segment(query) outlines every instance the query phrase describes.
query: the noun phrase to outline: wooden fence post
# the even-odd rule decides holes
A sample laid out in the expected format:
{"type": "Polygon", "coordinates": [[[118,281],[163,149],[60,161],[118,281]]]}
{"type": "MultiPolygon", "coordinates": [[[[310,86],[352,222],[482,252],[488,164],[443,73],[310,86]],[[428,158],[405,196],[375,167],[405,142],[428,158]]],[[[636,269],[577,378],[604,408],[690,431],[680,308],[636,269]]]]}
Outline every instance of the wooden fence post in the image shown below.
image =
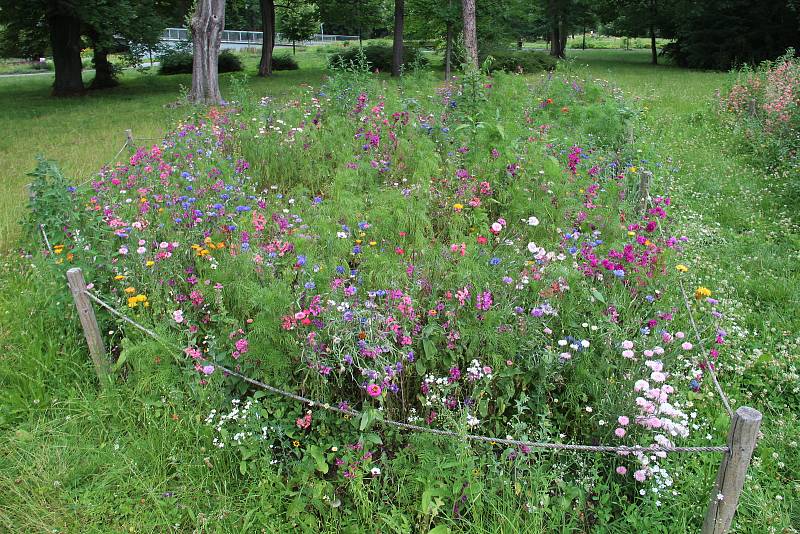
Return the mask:
{"type": "Polygon", "coordinates": [[[737,409],[732,419],[727,441],[729,450],[724,456],[719,469],[716,480],[709,499],[709,504],[702,529],[702,534],[723,534],[727,533],[731,525],[744,484],[747,470],[756,444],[758,433],[762,418],[762,414],[753,408],[742,406],[737,409]]]}
{"type": "Polygon", "coordinates": [[[125,131],[126,143],[128,147],[132,149],[135,148],[133,135],[131,129],[126,129],[125,131]]]}
{"type": "Polygon", "coordinates": [[[109,386],[109,363],[99,327],[90,301],[86,294],[86,283],[80,268],[71,268],[66,272],[69,287],[73,297],[90,353],[100,383],[103,388],[109,386]]]}
{"type": "Polygon", "coordinates": [[[650,194],[650,189],[652,174],[648,171],[641,171],[639,190],[639,203],[637,211],[638,211],[639,215],[643,215],[646,211],[648,201],[650,194]]]}

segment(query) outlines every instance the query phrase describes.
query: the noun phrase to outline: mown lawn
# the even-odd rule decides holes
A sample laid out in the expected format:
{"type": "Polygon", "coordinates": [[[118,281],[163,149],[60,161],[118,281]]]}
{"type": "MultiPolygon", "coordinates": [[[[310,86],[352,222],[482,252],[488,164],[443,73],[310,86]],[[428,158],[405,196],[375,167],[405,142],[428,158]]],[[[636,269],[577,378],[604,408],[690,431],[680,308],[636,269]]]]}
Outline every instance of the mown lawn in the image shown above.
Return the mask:
{"type": "MultiPolygon", "coordinates": [[[[0,278],[0,491],[0,528],[13,532],[175,532],[188,513],[197,532],[250,531],[269,522],[276,505],[273,495],[286,493],[278,477],[265,477],[257,487],[245,487],[224,474],[237,471],[237,465],[209,465],[209,445],[201,420],[211,406],[193,404],[181,391],[179,373],[154,363],[147,378],[138,377],[139,391],[98,395],[70,302],[52,302],[56,280],[34,270],[0,278]]],[[[642,165],[658,167],[654,189],[669,192],[681,208],[679,226],[692,238],[685,259],[691,284],[713,287],[737,325],[732,335],[746,338],[735,353],[726,352],[721,379],[735,406],[749,404],[765,412],[764,433],[740,508],[736,532],[796,532],[800,525],[800,439],[798,363],[800,351],[800,232],[793,177],[768,172],[752,164],[729,133],[718,126],[713,105],[714,92],[725,85],[729,75],[649,65],[649,51],[567,51],[575,58],[569,67],[615,84],[647,109],[642,128],[634,132],[642,165]]],[[[52,100],[48,95],[49,76],[0,80],[0,125],[7,134],[0,138],[3,177],[0,201],[0,249],[13,246],[24,210],[26,175],[40,153],[58,161],[72,181],[82,181],[118,152],[128,127],[139,137],[155,137],[179,117],[184,108],[171,109],[189,76],[160,77],[128,72],[117,89],[70,100],[52,100]]],[[[705,506],[715,467],[712,461],[688,461],[697,490],[659,509],[626,512],[652,521],[652,532],[688,532],[705,506]]],[[[249,79],[254,95],[278,95],[301,82],[318,85],[323,75],[323,56],[310,52],[298,54],[302,70],[277,74],[272,80],[249,79]]],[[[397,518],[382,516],[378,504],[364,504],[384,526],[397,518]]],[[[503,532],[502,524],[476,524],[475,532],[503,532]]],[[[498,505],[496,513],[511,516],[518,512],[498,505]]],[[[286,523],[273,528],[288,532],[300,527],[286,523]]],[[[555,531],[551,525],[541,525],[541,532],[555,531]]]]}

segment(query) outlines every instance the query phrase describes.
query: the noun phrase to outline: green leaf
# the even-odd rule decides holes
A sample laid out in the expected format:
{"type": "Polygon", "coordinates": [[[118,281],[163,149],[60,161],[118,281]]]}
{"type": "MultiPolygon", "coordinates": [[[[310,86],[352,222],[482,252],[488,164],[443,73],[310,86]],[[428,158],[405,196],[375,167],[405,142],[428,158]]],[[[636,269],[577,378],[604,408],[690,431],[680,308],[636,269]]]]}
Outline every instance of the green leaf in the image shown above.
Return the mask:
{"type": "Polygon", "coordinates": [[[451,533],[450,528],[444,525],[438,525],[429,531],[428,534],[447,534],[451,533]]]}
{"type": "Polygon", "coordinates": [[[604,304],[605,304],[605,300],[601,293],[596,289],[595,288],[591,288],[590,290],[593,296],[600,302],[604,304]]]}
{"type": "Polygon", "coordinates": [[[324,474],[328,473],[329,467],[325,459],[322,451],[316,446],[309,446],[305,451],[316,461],[316,469],[320,472],[324,474]]]}
{"type": "Polygon", "coordinates": [[[112,372],[116,373],[125,364],[127,360],[127,354],[126,352],[122,352],[118,359],[115,363],[112,369],[112,372]]]}
{"type": "Polygon", "coordinates": [[[431,359],[435,357],[438,352],[433,342],[427,339],[423,339],[423,347],[425,354],[426,358],[431,359]]]}

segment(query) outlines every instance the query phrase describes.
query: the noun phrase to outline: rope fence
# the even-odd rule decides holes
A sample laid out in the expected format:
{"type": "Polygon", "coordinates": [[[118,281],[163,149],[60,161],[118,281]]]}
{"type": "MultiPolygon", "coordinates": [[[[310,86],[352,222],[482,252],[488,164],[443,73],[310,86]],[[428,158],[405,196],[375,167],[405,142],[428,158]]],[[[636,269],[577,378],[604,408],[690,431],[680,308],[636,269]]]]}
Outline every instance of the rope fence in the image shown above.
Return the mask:
{"type": "MultiPolygon", "coordinates": [[[[709,499],[701,534],[724,534],[729,532],[744,485],[748,468],[757,442],[762,414],[753,408],[742,406],[733,413],[726,445],[673,447],[651,446],[616,446],[572,444],[519,440],[461,433],[421,426],[389,419],[375,419],[376,424],[415,432],[468,441],[544,450],[590,453],[638,454],[649,453],[719,453],[723,455],[709,499]]],[[[121,320],[131,325],[165,346],[182,353],[182,348],[165,339],[154,331],[129,317],[88,289],[80,267],[67,270],[67,278],[101,386],[108,387],[110,382],[106,352],[92,306],[93,302],[121,320]]],[[[362,416],[361,412],[343,406],[320,402],[276,387],[245,375],[201,356],[202,361],[207,362],[227,375],[236,377],[265,391],[314,407],[356,418],[362,416]]]]}
{"type": "MultiPolygon", "coordinates": [[[[522,446],[534,449],[566,450],[586,452],[630,453],[640,452],[721,453],[728,452],[729,448],[725,446],[666,447],[660,446],[617,446],[569,444],[528,441],[460,433],[421,426],[389,419],[376,420],[384,425],[418,432],[482,442],[504,444],[514,446],[522,446]]],[[[238,378],[252,385],[280,396],[294,400],[310,406],[359,418],[362,413],[355,410],[342,408],[336,405],[315,400],[283,390],[249,377],[209,359],[200,357],[202,361],[209,363],[224,373],[238,378]]],[[[86,296],[113,315],[130,324],[167,347],[180,351],[180,347],[164,339],[155,332],[127,316],[89,290],[85,290],[86,296]]]]}

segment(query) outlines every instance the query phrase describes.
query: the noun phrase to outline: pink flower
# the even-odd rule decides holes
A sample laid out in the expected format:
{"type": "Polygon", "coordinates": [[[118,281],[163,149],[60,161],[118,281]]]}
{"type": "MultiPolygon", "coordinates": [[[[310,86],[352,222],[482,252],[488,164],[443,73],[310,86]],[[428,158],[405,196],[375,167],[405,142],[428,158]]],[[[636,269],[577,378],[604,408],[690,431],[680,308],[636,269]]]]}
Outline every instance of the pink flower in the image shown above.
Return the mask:
{"type": "Polygon", "coordinates": [[[625,429],[621,427],[617,427],[614,432],[617,437],[620,438],[624,437],[626,433],[625,429]]]}
{"type": "Polygon", "coordinates": [[[622,352],[622,356],[628,359],[634,359],[634,351],[630,350],[625,350],[622,352]]]}
{"type": "Polygon", "coordinates": [[[616,469],[616,473],[620,475],[625,475],[627,472],[627,468],[624,466],[618,466],[616,469]]]}
{"type": "Polygon", "coordinates": [[[635,480],[639,482],[643,482],[646,478],[646,471],[642,469],[643,470],[639,470],[635,471],[634,476],[635,480]]]}
{"type": "Polygon", "coordinates": [[[182,323],[184,320],[183,314],[182,310],[177,310],[173,312],[173,320],[177,323],[182,323]]]}
{"type": "Polygon", "coordinates": [[[628,417],[626,416],[619,416],[618,419],[618,423],[622,426],[627,426],[629,423],[630,422],[628,417]]]}
{"type": "Polygon", "coordinates": [[[382,392],[382,389],[380,385],[376,384],[369,384],[366,389],[366,390],[368,394],[369,395],[374,398],[380,396],[382,392]]]}
{"type": "Polygon", "coordinates": [[[692,343],[691,343],[687,341],[687,342],[682,343],[681,346],[682,349],[687,351],[692,350],[693,346],[692,343]]]}
{"type": "Polygon", "coordinates": [[[632,341],[626,340],[622,342],[622,348],[625,349],[632,349],[634,345],[632,341]]]}
{"type": "Polygon", "coordinates": [[[666,380],[666,376],[663,372],[655,371],[651,374],[650,378],[654,381],[657,382],[663,382],[666,380]]]}
{"type": "Polygon", "coordinates": [[[202,367],[202,372],[207,376],[212,374],[215,370],[215,369],[213,365],[207,365],[202,367]]]}

